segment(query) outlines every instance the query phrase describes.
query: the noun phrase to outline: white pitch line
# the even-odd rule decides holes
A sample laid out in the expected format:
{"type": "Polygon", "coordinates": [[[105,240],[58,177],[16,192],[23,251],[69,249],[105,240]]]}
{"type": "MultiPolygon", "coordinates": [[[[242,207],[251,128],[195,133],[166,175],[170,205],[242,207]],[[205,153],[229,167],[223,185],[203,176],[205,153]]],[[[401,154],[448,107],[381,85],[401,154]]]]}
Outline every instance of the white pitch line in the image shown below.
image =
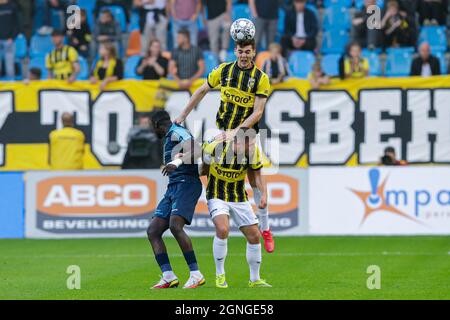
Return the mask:
{"type": "MultiPolygon", "coordinates": [[[[278,256],[295,257],[309,256],[328,257],[334,257],[361,256],[361,257],[368,256],[445,256],[450,255],[450,252],[444,253],[434,253],[412,252],[376,252],[370,253],[350,252],[346,253],[342,252],[300,253],[289,253],[283,252],[281,253],[274,253],[269,255],[272,257],[278,256]]],[[[24,255],[2,256],[2,259],[12,259],[16,258],[33,259],[62,259],[85,258],[97,258],[101,259],[118,258],[148,258],[154,256],[150,253],[148,254],[118,254],[106,255],[98,254],[100,255],[90,254],[58,255],[48,255],[32,256],[24,255]]],[[[245,253],[228,253],[228,256],[245,256],[245,253]]],[[[183,257],[183,255],[179,253],[173,254],[169,253],[169,257],[183,257]]],[[[196,253],[197,256],[212,256],[212,253],[196,253]]]]}

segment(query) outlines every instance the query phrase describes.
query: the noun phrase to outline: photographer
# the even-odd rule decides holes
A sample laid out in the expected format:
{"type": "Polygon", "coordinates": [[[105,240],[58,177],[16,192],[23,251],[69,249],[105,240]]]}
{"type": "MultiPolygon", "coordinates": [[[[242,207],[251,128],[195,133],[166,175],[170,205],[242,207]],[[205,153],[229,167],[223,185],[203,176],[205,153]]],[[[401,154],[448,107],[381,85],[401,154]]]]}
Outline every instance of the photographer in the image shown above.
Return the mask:
{"type": "Polygon", "coordinates": [[[379,165],[407,165],[407,162],[403,160],[397,160],[396,157],[395,149],[393,147],[389,146],[387,147],[386,147],[384,151],[384,155],[381,157],[379,165]]]}
{"type": "Polygon", "coordinates": [[[162,159],[162,144],[153,131],[151,127],[151,119],[149,115],[141,115],[138,119],[138,125],[131,128],[128,134],[128,147],[122,165],[122,169],[159,169],[163,162],[162,159]]]}

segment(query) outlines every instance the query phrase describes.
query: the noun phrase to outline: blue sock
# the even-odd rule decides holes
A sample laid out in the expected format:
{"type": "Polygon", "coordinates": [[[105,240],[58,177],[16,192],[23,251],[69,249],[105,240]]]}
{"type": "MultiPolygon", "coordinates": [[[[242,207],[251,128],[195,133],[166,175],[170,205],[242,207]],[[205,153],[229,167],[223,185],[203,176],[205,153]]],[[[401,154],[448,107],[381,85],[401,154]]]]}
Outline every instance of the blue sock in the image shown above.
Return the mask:
{"type": "Polygon", "coordinates": [[[186,261],[189,267],[190,271],[198,271],[198,266],[194,251],[189,251],[191,252],[187,252],[183,253],[186,261]]]}
{"type": "Polygon", "coordinates": [[[155,255],[156,260],[159,265],[162,272],[171,271],[172,271],[172,267],[171,267],[167,253],[160,253],[162,254],[155,255]]]}

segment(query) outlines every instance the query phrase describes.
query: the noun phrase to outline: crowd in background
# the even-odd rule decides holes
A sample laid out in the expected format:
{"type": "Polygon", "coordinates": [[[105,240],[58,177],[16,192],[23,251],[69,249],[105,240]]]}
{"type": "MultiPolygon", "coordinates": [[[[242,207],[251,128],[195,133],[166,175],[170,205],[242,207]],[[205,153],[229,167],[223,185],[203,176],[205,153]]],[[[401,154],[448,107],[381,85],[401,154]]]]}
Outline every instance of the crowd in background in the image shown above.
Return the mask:
{"type": "Polygon", "coordinates": [[[320,60],[323,53],[319,39],[327,24],[331,24],[333,33],[339,31],[342,16],[337,15],[319,18],[322,9],[347,3],[352,7],[350,32],[351,37],[346,49],[337,62],[340,78],[356,78],[369,76],[370,62],[362,53],[364,49],[378,52],[394,47],[417,47],[417,57],[411,62],[410,75],[426,76],[441,74],[441,61],[434,56],[430,45],[418,42],[418,35],[422,26],[446,26],[448,0],[321,0],[250,0],[246,1],[228,0],[101,0],[93,1],[71,0],[0,0],[0,76],[11,80],[18,74],[15,41],[19,34],[24,34],[29,47],[33,35],[51,35],[54,47],[52,51],[46,54],[45,65],[30,65],[27,71],[26,82],[44,77],[76,81],[81,71],[79,60],[84,59],[89,65],[89,80],[104,89],[108,83],[126,77],[124,70],[128,59],[136,55],[140,56],[132,71],[143,79],[157,79],[168,77],[175,80],[181,88],[186,88],[209,71],[205,63],[204,51],[209,51],[220,62],[232,60],[229,30],[233,17],[234,7],[247,5],[249,17],[255,22],[258,52],[265,54],[258,64],[271,78],[273,83],[281,82],[288,76],[298,76],[291,73],[289,59],[292,54],[301,51],[310,51],[316,60],[305,75],[315,89],[328,83],[330,77],[323,69],[320,60]],[[76,29],[66,29],[67,9],[72,3],[81,6],[81,26],[76,29]],[[373,5],[382,5],[381,18],[376,29],[367,28],[367,21],[372,18],[366,9],[373,5]],[[139,37],[139,51],[130,55],[124,37],[130,41],[133,35],[130,29],[133,24],[137,25],[139,37]],[[124,21],[119,21],[113,9],[118,7],[124,13],[124,21]]]}

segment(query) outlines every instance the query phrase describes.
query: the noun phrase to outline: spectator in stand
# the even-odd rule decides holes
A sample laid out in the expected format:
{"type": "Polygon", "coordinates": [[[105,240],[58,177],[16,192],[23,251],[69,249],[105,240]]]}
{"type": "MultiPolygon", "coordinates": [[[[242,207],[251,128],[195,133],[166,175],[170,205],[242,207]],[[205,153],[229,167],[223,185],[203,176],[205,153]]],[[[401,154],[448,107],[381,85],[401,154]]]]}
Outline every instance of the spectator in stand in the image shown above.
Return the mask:
{"type": "Polygon", "coordinates": [[[139,116],[137,126],[132,127],[129,132],[127,137],[128,145],[127,150],[122,165],[122,169],[159,169],[163,163],[162,154],[163,156],[163,149],[162,140],[158,139],[152,128],[150,116],[144,114],[144,115],[139,116]]]}
{"type": "Polygon", "coordinates": [[[66,33],[68,37],[69,44],[77,50],[80,55],[86,58],[89,56],[90,43],[92,39],[92,36],[90,28],[87,22],[86,10],[81,8],[80,15],[80,27],[78,30],[77,28],[73,29],[68,29],[66,33]]]}
{"type": "Polygon", "coordinates": [[[312,70],[308,75],[308,79],[313,90],[314,89],[318,89],[323,85],[327,85],[330,83],[330,79],[325,73],[322,69],[321,65],[319,61],[317,61],[313,64],[312,69],[312,70]]]}
{"type": "Polygon", "coordinates": [[[201,77],[204,73],[205,69],[205,63],[202,52],[199,48],[191,45],[189,32],[183,29],[178,32],[177,41],[178,48],[173,51],[171,59],[169,63],[169,71],[181,89],[188,89],[192,85],[194,81],[201,77]]]}
{"type": "Polygon", "coordinates": [[[394,148],[390,146],[389,146],[385,148],[384,153],[380,160],[380,165],[407,165],[407,162],[404,160],[397,160],[396,157],[396,153],[394,148]]]}
{"type": "Polygon", "coordinates": [[[142,36],[141,39],[141,45],[142,55],[146,54],[149,48],[149,44],[152,39],[158,39],[160,42],[162,50],[165,51],[167,46],[168,6],[168,0],[134,0],[134,6],[138,9],[139,15],[139,23],[142,36]]]}
{"type": "Polygon", "coordinates": [[[430,45],[425,42],[420,45],[419,50],[419,56],[412,61],[410,73],[411,76],[419,76],[426,77],[434,75],[440,75],[440,63],[439,59],[431,55],[430,45]]]}
{"type": "Polygon", "coordinates": [[[364,47],[371,49],[373,49],[379,45],[379,29],[375,28],[371,29],[367,27],[367,23],[368,19],[372,14],[367,12],[367,8],[371,6],[376,5],[376,0],[365,0],[364,6],[361,10],[356,12],[352,21],[352,35],[353,41],[360,43],[364,47]]]}
{"type": "Polygon", "coordinates": [[[183,29],[187,29],[189,31],[191,44],[193,46],[197,46],[198,35],[197,18],[200,13],[201,9],[201,0],[170,0],[170,11],[173,18],[173,27],[172,31],[173,37],[173,42],[176,49],[178,41],[177,41],[179,30],[183,29]]]}
{"type": "Polygon", "coordinates": [[[150,41],[150,46],[148,50],[146,55],[140,60],[136,68],[136,74],[143,76],[143,80],[157,80],[167,77],[168,71],[168,67],[169,61],[161,55],[161,45],[158,39],[154,39],[150,41]]]}
{"type": "Polygon", "coordinates": [[[448,0],[420,0],[418,5],[419,19],[420,24],[425,26],[430,25],[445,25],[447,16],[448,0]]]}
{"type": "Polygon", "coordinates": [[[318,31],[318,22],[315,13],[306,7],[306,0],[294,0],[294,4],[295,10],[290,10],[286,12],[285,23],[285,34],[282,39],[283,54],[286,58],[289,50],[306,50],[313,51],[316,47],[316,38],[318,31]]]}
{"type": "Polygon", "coordinates": [[[30,84],[31,81],[40,80],[42,75],[42,73],[41,69],[34,67],[32,69],[31,67],[28,73],[28,77],[23,80],[23,83],[27,85],[30,84]]]}
{"type": "Polygon", "coordinates": [[[59,19],[58,26],[55,26],[59,29],[66,29],[66,10],[70,3],[69,0],[45,0],[43,3],[43,23],[42,27],[38,31],[38,33],[43,34],[49,34],[53,31],[52,22],[52,11],[58,15],[59,19]]]}
{"type": "Polygon", "coordinates": [[[97,22],[95,27],[94,34],[97,46],[102,43],[107,42],[112,42],[115,46],[118,51],[120,47],[121,33],[121,28],[118,22],[114,18],[110,10],[108,9],[102,9],[100,16],[97,22]]]}
{"type": "Polygon", "coordinates": [[[64,33],[59,30],[53,30],[52,35],[52,40],[54,44],[55,49],[50,52],[46,57],[46,67],[48,70],[48,78],[51,79],[66,80],[70,83],[75,81],[76,77],[80,70],[80,66],[78,60],[78,54],[75,48],[68,45],[64,45],[64,33]]]}
{"type": "Polygon", "coordinates": [[[22,24],[23,33],[28,40],[31,38],[33,26],[34,3],[34,0],[17,0],[17,3],[20,9],[22,24]]]}
{"type": "Polygon", "coordinates": [[[227,53],[229,46],[229,38],[230,36],[229,31],[231,24],[231,18],[232,0],[204,0],[205,4],[204,8],[206,12],[203,16],[207,16],[207,25],[209,44],[210,50],[216,54],[222,62],[226,60],[227,53]]]}
{"type": "Polygon", "coordinates": [[[15,76],[15,50],[16,52],[15,40],[20,31],[20,24],[19,9],[16,3],[11,0],[0,0],[0,70],[0,75],[2,72],[2,63],[3,57],[7,77],[13,79],[15,76]]]}
{"type": "Polygon", "coordinates": [[[58,130],[51,131],[49,138],[49,164],[52,170],[79,170],[83,169],[84,155],[85,145],[84,147],[85,137],[83,132],[74,128],[74,122],[73,115],[65,111],[62,115],[62,120],[63,128],[58,130]]]}
{"type": "Polygon", "coordinates": [[[123,8],[125,15],[127,24],[129,21],[130,13],[132,8],[133,0],[96,0],[95,2],[94,13],[95,17],[98,17],[99,13],[101,12],[103,7],[108,6],[119,6],[123,8]]]}
{"type": "Polygon", "coordinates": [[[249,0],[249,5],[253,19],[255,23],[256,31],[255,39],[257,47],[261,48],[263,47],[261,41],[265,35],[265,44],[264,48],[266,48],[275,41],[275,37],[277,32],[278,20],[278,16],[279,0],[249,0]]]}
{"type": "Polygon", "coordinates": [[[94,84],[101,80],[100,89],[103,91],[107,85],[111,82],[119,80],[123,78],[123,73],[124,73],[122,61],[117,57],[117,53],[116,49],[114,45],[106,42],[101,44],[99,50],[99,59],[97,62],[90,78],[90,82],[94,84]]]}
{"type": "Polygon", "coordinates": [[[271,43],[269,46],[270,57],[265,60],[262,66],[262,71],[266,73],[269,77],[271,84],[276,84],[282,82],[289,74],[289,69],[288,64],[285,58],[281,54],[281,46],[277,43],[271,43]]]}
{"type": "Polygon", "coordinates": [[[352,79],[359,78],[363,78],[367,76],[369,72],[369,64],[367,59],[361,56],[361,46],[357,43],[352,43],[349,48],[349,56],[344,59],[344,69],[345,79],[354,78],[352,79]]]}
{"type": "Polygon", "coordinates": [[[381,22],[381,27],[383,31],[384,37],[384,47],[413,46],[415,41],[413,25],[408,21],[406,12],[400,12],[399,4],[397,0],[389,0],[387,4],[387,8],[385,13],[381,22]]]}

